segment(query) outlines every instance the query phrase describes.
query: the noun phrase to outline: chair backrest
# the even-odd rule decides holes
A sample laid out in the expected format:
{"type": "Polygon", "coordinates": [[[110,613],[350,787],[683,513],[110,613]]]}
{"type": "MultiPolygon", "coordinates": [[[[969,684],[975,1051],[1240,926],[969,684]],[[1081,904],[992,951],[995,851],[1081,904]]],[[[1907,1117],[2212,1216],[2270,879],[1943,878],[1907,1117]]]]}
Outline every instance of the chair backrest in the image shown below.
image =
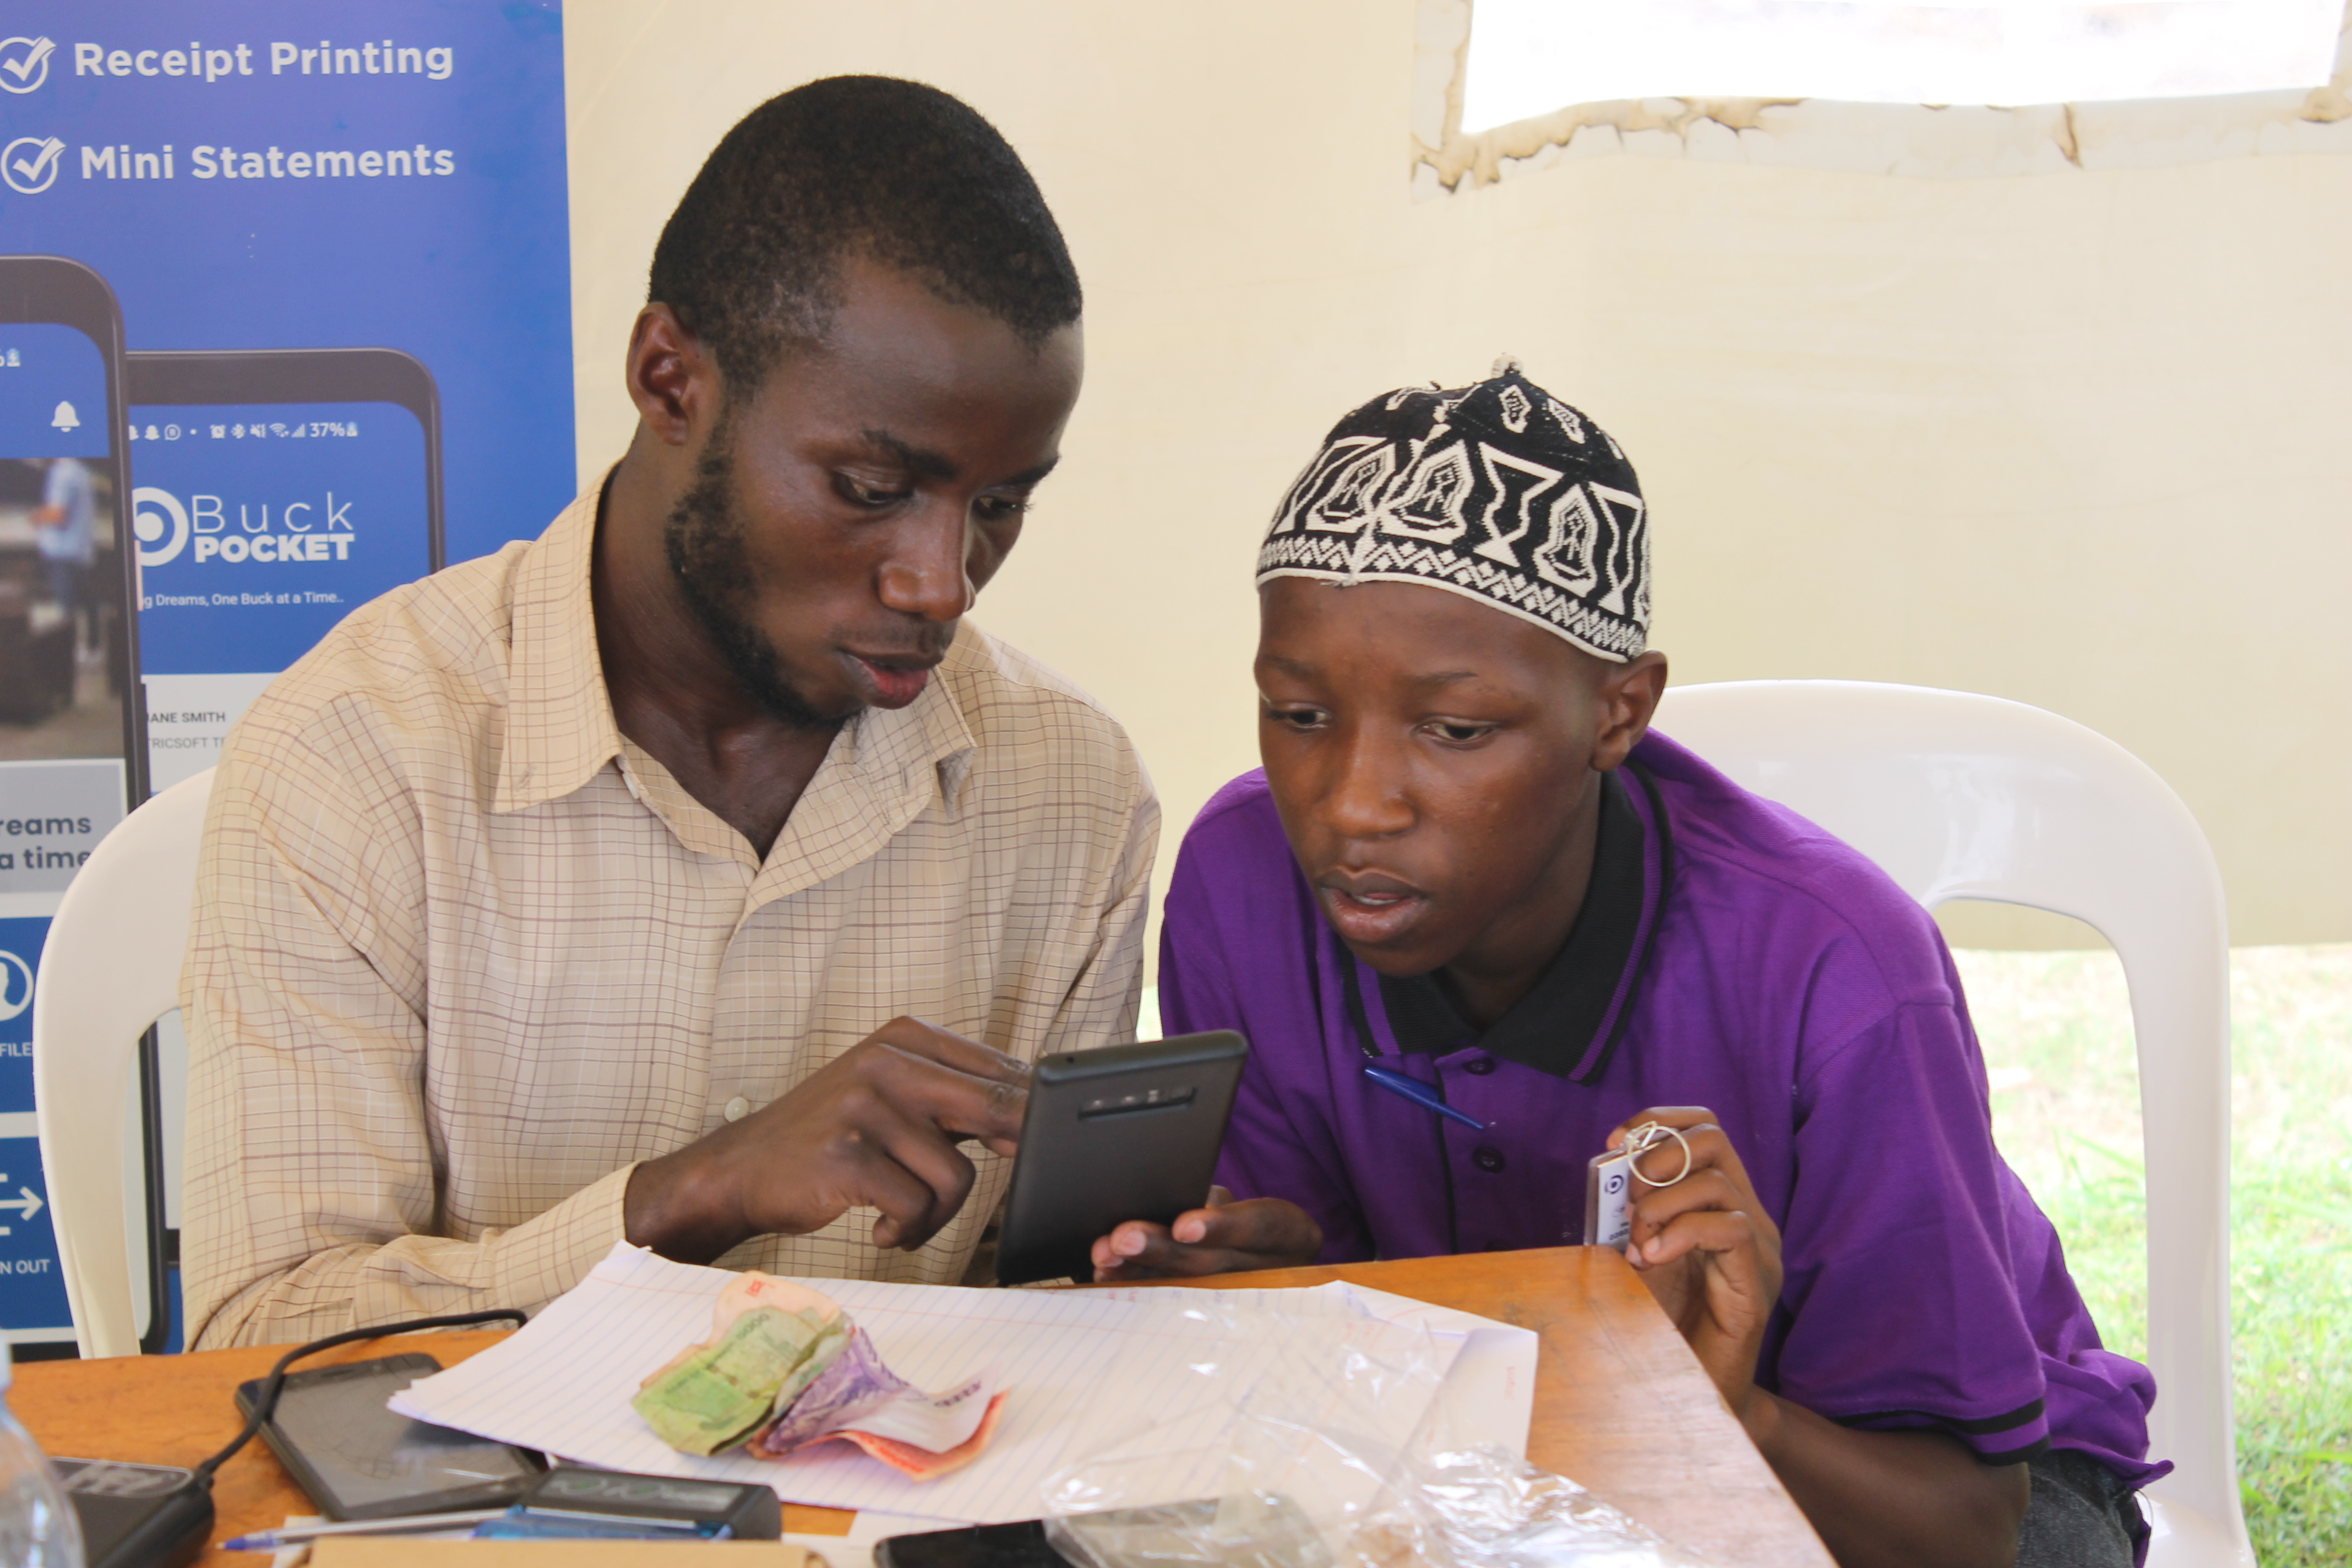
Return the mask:
{"type": "Polygon", "coordinates": [[[189,929],[200,839],[214,773],[210,769],[149,800],[102,839],[68,887],[45,942],[34,1008],[33,1042],[36,1109],[52,1220],[80,1352],[84,1357],[137,1354],[136,1300],[126,1240],[127,1213],[127,1110],[138,1089],[138,1045],[146,1028],[174,1007],[189,929]]]}
{"type": "Polygon", "coordinates": [[[2236,1477],[2230,1357],[2228,947],[2222,884],[2209,846],[2188,807],[2149,767],[2094,731],[2037,708],[1987,696],[1931,689],[1843,681],[1758,681],[1675,688],[1667,692],[1654,724],[1749,790],[1784,805],[1865,853],[1924,906],[1974,899],[2031,906],[2078,919],[2100,931],[2117,952],[2128,985],[2137,1043],[2147,1160],[2148,1358],[2159,1392],[2151,1420],[2152,1451],[2178,1467],[2151,1494],[2158,1504],[2154,1563],[2252,1563],[2236,1477]]]}

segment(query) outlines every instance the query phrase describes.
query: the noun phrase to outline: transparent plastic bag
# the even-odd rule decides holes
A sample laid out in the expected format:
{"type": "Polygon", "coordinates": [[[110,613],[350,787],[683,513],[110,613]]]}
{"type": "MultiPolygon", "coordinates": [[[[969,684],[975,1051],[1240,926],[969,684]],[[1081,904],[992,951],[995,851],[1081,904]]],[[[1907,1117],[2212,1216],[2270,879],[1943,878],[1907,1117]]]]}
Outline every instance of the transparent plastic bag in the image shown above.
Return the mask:
{"type": "Polygon", "coordinates": [[[1703,1568],[1704,1560],[1678,1550],[1571,1482],[1446,1427],[1436,1397],[1461,1339],[1375,1319],[1346,1295],[1300,1292],[1276,1310],[1207,1292],[1191,1293],[1173,1331],[1191,1336],[1183,1377],[1119,1419],[1097,1424],[1071,1463],[1048,1481],[1041,1503],[1049,1542],[1081,1568],[1180,1568],[1213,1563],[1255,1568],[1703,1568]]]}
{"type": "Polygon", "coordinates": [[[1075,1450],[1076,1461],[1048,1480],[1041,1509],[1055,1548],[1089,1568],[1166,1568],[1187,1563],[1239,1563],[1259,1568],[1332,1568],[1336,1552],[1372,1511],[1423,1426],[1460,1345],[1422,1327],[1381,1321],[1344,1293],[1289,1292],[1279,1311],[1262,1307],[1244,1293],[1153,1291],[1174,1309],[1158,1331],[1185,1335],[1184,1373],[1097,1426],[1075,1450]]]}
{"type": "Polygon", "coordinates": [[[1398,1568],[1406,1563],[1434,1568],[1705,1568],[1706,1559],[1675,1547],[1568,1479],[1542,1470],[1496,1447],[1412,1452],[1385,1500],[1351,1539],[1338,1568],[1398,1568]]]}

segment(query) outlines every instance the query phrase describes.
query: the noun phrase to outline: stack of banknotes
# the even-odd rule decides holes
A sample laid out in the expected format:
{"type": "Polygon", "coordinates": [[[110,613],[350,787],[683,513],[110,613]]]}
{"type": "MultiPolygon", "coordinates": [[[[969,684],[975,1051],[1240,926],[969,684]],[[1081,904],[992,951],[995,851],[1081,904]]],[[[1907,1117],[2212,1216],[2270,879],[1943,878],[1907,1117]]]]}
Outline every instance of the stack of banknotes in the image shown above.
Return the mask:
{"type": "Polygon", "coordinates": [[[680,1452],[705,1457],[730,1450],[776,1459],[814,1444],[844,1439],[919,1481],[965,1466],[984,1450],[999,1422],[1005,1394],[985,1373],[942,1394],[925,1394],[889,1370],[870,1340],[832,1300],[812,1289],[772,1276],[749,1271],[730,1284],[717,1300],[711,1339],[686,1350],[645,1382],[632,1405],[665,1442],[680,1452]]]}

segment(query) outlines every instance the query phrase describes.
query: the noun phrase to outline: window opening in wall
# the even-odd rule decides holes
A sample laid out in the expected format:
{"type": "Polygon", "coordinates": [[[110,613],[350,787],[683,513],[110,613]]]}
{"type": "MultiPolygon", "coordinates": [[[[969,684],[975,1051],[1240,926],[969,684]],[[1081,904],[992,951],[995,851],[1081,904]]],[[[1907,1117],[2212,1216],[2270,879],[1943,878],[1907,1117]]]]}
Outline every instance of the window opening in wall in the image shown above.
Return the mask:
{"type": "Polygon", "coordinates": [[[2134,0],[2093,5],[2057,0],[1990,0],[1927,5],[1873,0],[1474,0],[1461,131],[1471,133],[1574,104],[1651,98],[1803,98],[1934,105],[2015,105],[2199,96],[2317,87],[2332,77],[2345,0],[2134,0]]]}

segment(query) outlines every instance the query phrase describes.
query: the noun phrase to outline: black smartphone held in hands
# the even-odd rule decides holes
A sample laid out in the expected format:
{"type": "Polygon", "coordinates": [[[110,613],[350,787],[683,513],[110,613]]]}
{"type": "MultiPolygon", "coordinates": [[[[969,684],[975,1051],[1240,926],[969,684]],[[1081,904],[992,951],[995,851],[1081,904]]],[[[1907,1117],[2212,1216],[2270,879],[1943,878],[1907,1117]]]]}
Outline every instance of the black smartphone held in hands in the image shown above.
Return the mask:
{"type": "Polygon", "coordinates": [[[1248,1046],[1238,1033],[1220,1031],[1044,1057],[1035,1064],[999,1243],[997,1272],[1001,1284],[1092,1277],[1091,1243],[1128,1220],[1166,1224],[1206,1201],[1248,1046]]]}
{"type": "MultiPolygon", "coordinates": [[[[275,1409],[259,1434],[323,1514],[337,1521],[493,1508],[514,1502],[539,1481],[546,1467],[530,1451],[401,1415],[386,1407],[390,1395],[441,1368],[430,1354],[415,1352],[290,1373],[286,1379],[275,1409]]],[[[264,1379],[240,1384],[236,1395],[238,1410],[249,1418],[267,1384],[264,1379]]]]}

